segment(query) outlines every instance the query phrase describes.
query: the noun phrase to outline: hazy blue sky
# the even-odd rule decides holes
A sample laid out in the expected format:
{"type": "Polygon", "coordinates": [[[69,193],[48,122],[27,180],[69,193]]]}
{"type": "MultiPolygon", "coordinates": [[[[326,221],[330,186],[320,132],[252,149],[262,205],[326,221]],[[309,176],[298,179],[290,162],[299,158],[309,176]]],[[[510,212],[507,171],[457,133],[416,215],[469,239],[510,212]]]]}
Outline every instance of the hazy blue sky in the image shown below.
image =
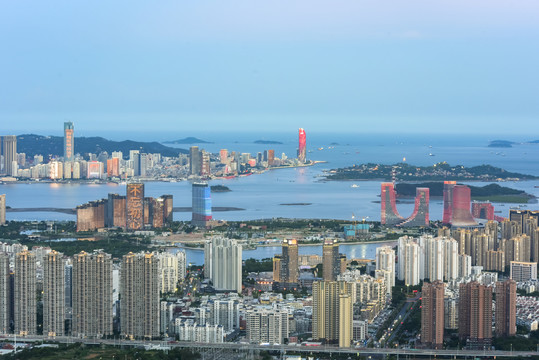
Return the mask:
{"type": "Polygon", "coordinates": [[[385,131],[461,132],[539,134],[539,2],[535,0],[503,1],[496,0],[382,1],[378,0],[158,1],[2,1],[0,8],[0,132],[36,131],[42,133],[58,132],[65,120],[74,121],[79,134],[121,129],[163,131],[180,134],[204,130],[292,130],[303,127],[312,131],[343,130],[354,132],[385,131]]]}

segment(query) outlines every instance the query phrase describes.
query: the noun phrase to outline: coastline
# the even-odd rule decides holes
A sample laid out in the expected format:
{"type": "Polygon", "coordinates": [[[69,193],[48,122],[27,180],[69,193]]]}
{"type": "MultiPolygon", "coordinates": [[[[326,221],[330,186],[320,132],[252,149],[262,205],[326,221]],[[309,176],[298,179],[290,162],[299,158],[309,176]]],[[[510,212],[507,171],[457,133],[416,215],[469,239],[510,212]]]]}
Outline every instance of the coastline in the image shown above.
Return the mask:
{"type": "MultiPolygon", "coordinates": [[[[109,184],[124,185],[128,180],[132,180],[133,178],[126,180],[116,181],[97,179],[76,179],[54,180],[46,178],[35,180],[29,179],[19,180],[15,178],[11,178],[14,180],[0,180],[0,185],[27,184],[71,184],[94,185],[105,185],[109,184]]],[[[255,175],[263,174],[267,171],[308,167],[323,163],[327,163],[327,161],[319,161],[317,160],[307,164],[303,164],[283,166],[273,167],[252,172],[251,173],[225,176],[213,177],[206,179],[201,179],[206,181],[219,180],[224,180],[255,175]]],[[[166,183],[174,182],[189,181],[189,178],[164,178],[160,179],[136,178],[135,180],[145,183],[150,182],[161,182],[166,183]]],[[[228,192],[226,191],[216,191],[219,192],[228,192]]]]}

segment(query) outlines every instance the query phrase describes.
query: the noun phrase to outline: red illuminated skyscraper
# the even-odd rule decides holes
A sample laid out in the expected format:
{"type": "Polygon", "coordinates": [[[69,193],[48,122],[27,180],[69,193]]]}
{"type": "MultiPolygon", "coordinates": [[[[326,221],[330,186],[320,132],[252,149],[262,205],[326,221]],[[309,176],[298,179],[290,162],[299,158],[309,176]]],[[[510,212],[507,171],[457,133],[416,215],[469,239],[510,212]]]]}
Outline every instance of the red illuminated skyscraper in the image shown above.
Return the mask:
{"type": "Polygon", "coordinates": [[[443,200],[444,208],[443,217],[443,221],[442,219],[443,224],[447,225],[451,224],[453,209],[453,189],[456,184],[456,181],[444,181],[443,200]]]}
{"type": "Polygon", "coordinates": [[[395,225],[403,221],[404,219],[398,212],[396,206],[396,194],[393,183],[381,183],[381,221],[382,225],[395,225]]]}
{"type": "Polygon", "coordinates": [[[473,226],[477,225],[470,211],[471,205],[471,191],[469,187],[464,185],[456,185],[456,181],[444,181],[444,190],[443,197],[444,203],[443,224],[450,224],[453,226],[473,226]]]}
{"type": "Polygon", "coordinates": [[[453,202],[452,217],[451,224],[454,226],[473,226],[477,225],[471,214],[470,207],[471,209],[471,191],[469,187],[464,185],[455,185],[453,188],[453,202]]]}
{"type": "Polygon", "coordinates": [[[298,158],[299,162],[304,163],[306,162],[306,134],[304,129],[300,127],[299,132],[299,141],[298,154],[298,158]]]}

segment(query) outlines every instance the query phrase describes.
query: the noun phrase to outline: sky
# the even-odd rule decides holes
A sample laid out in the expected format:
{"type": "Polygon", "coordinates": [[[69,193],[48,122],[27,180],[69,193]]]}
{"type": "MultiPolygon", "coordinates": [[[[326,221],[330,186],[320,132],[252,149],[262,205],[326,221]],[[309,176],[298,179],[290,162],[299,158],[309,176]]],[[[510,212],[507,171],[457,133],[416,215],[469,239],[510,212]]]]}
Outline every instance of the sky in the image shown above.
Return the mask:
{"type": "Polygon", "coordinates": [[[165,132],[176,138],[206,131],[296,131],[299,126],[314,131],[428,133],[539,134],[539,3],[535,0],[504,1],[496,0],[386,0],[261,0],[91,1],[0,1],[0,132],[60,134],[63,121],[74,121],[78,134],[94,135],[120,131],[165,132]]]}

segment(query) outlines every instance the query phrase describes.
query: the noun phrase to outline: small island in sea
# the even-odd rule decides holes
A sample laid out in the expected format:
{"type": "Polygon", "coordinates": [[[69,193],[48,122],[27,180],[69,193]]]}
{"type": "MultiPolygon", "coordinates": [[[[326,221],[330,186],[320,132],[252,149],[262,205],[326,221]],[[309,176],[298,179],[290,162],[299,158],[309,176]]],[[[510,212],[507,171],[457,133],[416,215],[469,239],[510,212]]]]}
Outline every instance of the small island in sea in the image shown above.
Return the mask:
{"type": "Polygon", "coordinates": [[[399,181],[443,181],[447,180],[466,181],[506,181],[535,180],[539,177],[531,175],[511,172],[505,170],[491,165],[482,165],[470,167],[465,167],[461,165],[452,166],[444,161],[430,166],[417,166],[405,163],[399,163],[392,165],[386,165],[370,163],[354,165],[350,167],[334,169],[327,171],[325,175],[326,180],[374,180],[391,181],[394,177],[399,181]]]}
{"type": "MultiPolygon", "coordinates": [[[[493,183],[482,187],[467,185],[471,191],[471,196],[472,200],[511,203],[527,203],[535,198],[534,196],[523,191],[502,186],[493,183]]],[[[429,194],[431,198],[443,198],[443,191],[444,185],[441,181],[439,182],[409,183],[400,183],[396,184],[396,190],[398,197],[411,198],[416,196],[416,188],[429,188],[429,194]]]]}
{"type": "Polygon", "coordinates": [[[492,142],[491,140],[488,146],[489,147],[507,148],[511,148],[515,143],[511,141],[503,140],[493,140],[492,142]]]}
{"type": "Polygon", "coordinates": [[[175,140],[162,142],[165,144],[210,144],[212,143],[195,137],[186,137],[186,138],[175,140]]]}
{"type": "Polygon", "coordinates": [[[211,187],[210,185],[211,192],[230,192],[231,190],[227,186],[221,185],[212,185],[211,187]]]}
{"type": "Polygon", "coordinates": [[[253,142],[256,144],[265,144],[269,145],[276,144],[283,144],[282,142],[269,140],[257,140],[253,142]]]}

